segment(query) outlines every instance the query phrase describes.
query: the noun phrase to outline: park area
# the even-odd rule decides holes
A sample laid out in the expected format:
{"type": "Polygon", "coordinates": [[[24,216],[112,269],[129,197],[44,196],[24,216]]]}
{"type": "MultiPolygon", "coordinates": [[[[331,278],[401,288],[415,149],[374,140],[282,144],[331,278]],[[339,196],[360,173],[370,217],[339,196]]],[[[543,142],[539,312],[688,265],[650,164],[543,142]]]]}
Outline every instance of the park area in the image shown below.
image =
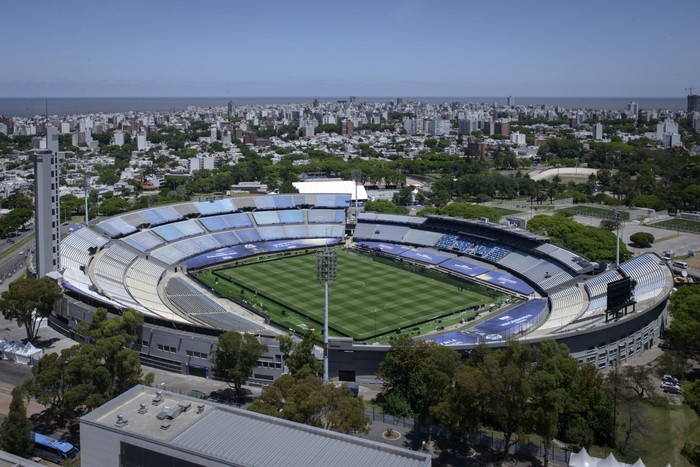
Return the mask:
{"type": "MultiPolygon", "coordinates": [[[[439,324],[445,317],[447,322],[466,320],[476,315],[478,308],[500,302],[505,296],[487,289],[452,279],[441,273],[424,271],[422,267],[338,249],[337,259],[337,280],[329,285],[329,325],[332,334],[352,337],[360,341],[394,332],[399,328],[407,332],[427,332],[418,325],[428,322],[439,324]]],[[[309,328],[322,329],[324,306],[323,285],[316,278],[316,257],[313,253],[294,256],[282,256],[198,273],[195,277],[221,295],[256,308],[278,324],[299,331],[309,328]]]]}

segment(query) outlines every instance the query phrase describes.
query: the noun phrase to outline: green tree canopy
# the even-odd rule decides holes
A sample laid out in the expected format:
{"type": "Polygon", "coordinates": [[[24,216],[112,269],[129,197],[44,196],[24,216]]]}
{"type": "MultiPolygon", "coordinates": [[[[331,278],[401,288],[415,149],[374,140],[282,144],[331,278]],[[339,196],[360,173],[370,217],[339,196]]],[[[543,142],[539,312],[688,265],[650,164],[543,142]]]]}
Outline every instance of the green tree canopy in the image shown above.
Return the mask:
{"type": "Polygon", "coordinates": [[[7,320],[12,320],[20,327],[25,327],[27,338],[30,342],[36,338],[41,322],[50,315],[54,304],[63,295],[60,287],[50,279],[45,277],[39,279],[21,278],[11,283],[8,290],[2,293],[0,297],[0,311],[7,320]]]}
{"type": "Polygon", "coordinates": [[[650,247],[654,243],[655,239],[652,233],[644,232],[638,232],[631,235],[630,239],[634,245],[641,247],[645,247],[643,248],[650,247]]]}
{"type": "Polygon", "coordinates": [[[261,343],[254,334],[242,334],[236,331],[229,331],[219,336],[216,350],[212,358],[213,372],[216,377],[226,382],[234,388],[238,401],[242,400],[243,395],[242,386],[250,376],[257,361],[264,352],[268,349],[266,345],[261,343]]]}
{"type": "Polygon", "coordinates": [[[345,385],[325,384],[318,378],[310,375],[300,378],[296,378],[290,375],[283,375],[270,386],[264,389],[260,398],[252,403],[249,409],[261,413],[342,433],[368,433],[369,419],[364,413],[364,404],[361,398],[355,396],[345,385]]]}
{"type": "Polygon", "coordinates": [[[21,457],[28,457],[34,452],[34,442],[32,434],[32,427],[27,415],[22,392],[20,387],[15,387],[12,391],[12,398],[7,416],[0,427],[0,450],[2,450],[21,457]]]}
{"type": "MultiPolygon", "coordinates": [[[[551,216],[543,215],[536,215],[527,223],[527,228],[533,232],[549,236],[552,242],[581,254],[593,261],[614,261],[616,253],[616,236],[608,230],[590,226],[585,226],[564,216],[558,215],[551,216]]],[[[620,241],[620,258],[623,262],[632,256],[624,244],[620,241]]]]}
{"type": "Polygon", "coordinates": [[[284,362],[291,375],[297,376],[310,374],[316,376],[320,376],[323,372],[323,362],[315,357],[313,350],[315,343],[319,340],[317,335],[311,329],[304,334],[301,339],[296,343],[291,335],[281,335],[276,337],[283,355],[284,362]]]}

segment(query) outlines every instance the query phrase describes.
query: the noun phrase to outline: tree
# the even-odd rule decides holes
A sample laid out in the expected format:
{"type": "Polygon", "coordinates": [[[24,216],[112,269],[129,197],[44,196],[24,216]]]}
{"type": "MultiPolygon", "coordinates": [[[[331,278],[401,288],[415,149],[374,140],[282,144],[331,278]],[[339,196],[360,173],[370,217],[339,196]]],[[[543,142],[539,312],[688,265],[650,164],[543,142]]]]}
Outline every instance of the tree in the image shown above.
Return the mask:
{"type": "Polygon", "coordinates": [[[600,222],[599,227],[606,230],[611,231],[615,231],[616,229],[616,223],[614,220],[606,219],[602,219],[600,222]]]}
{"type": "Polygon", "coordinates": [[[486,381],[490,389],[484,402],[485,406],[487,423],[504,433],[504,460],[507,459],[512,436],[523,428],[528,416],[527,407],[532,394],[531,383],[528,378],[528,373],[531,367],[533,359],[532,348],[515,341],[509,341],[505,349],[495,350],[485,355],[482,365],[486,381]]]}
{"type": "Polygon", "coordinates": [[[413,199],[412,191],[410,187],[405,187],[393,194],[392,201],[393,203],[399,206],[405,206],[411,203],[413,199]]]}
{"type": "Polygon", "coordinates": [[[234,388],[238,401],[242,401],[243,395],[242,386],[250,376],[257,361],[263,353],[267,351],[267,345],[263,344],[252,334],[242,334],[236,331],[229,331],[219,336],[217,347],[212,360],[214,375],[234,388]]]}
{"type": "Polygon", "coordinates": [[[654,236],[650,233],[646,232],[638,232],[630,235],[630,241],[637,246],[645,248],[651,246],[655,240],[654,236]]]}
{"type": "Polygon", "coordinates": [[[673,318],[669,328],[669,339],[676,350],[688,356],[697,356],[700,351],[700,287],[681,287],[671,295],[670,302],[670,310],[673,318]]]}
{"type": "Polygon", "coordinates": [[[344,385],[324,384],[319,378],[309,375],[299,378],[289,375],[283,375],[270,386],[264,389],[260,398],[252,403],[249,409],[261,413],[342,433],[368,433],[369,418],[364,414],[364,405],[362,399],[357,397],[344,385]]]}
{"type": "Polygon", "coordinates": [[[314,344],[319,340],[317,336],[312,330],[308,330],[299,342],[295,342],[292,335],[281,335],[276,337],[283,355],[284,362],[292,376],[304,375],[309,374],[319,376],[323,373],[323,362],[314,356],[314,344]]]}
{"type": "Polygon", "coordinates": [[[544,446],[544,466],[547,467],[549,463],[549,457],[548,453],[552,440],[560,433],[560,416],[568,406],[570,389],[576,380],[578,372],[578,363],[570,354],[568,346],[551,341],[543,341],[537,349],[537,363],[528,376],[528,381],[532,389],[527,416],[532,432],[542,437],[544,446]]]}
{"type": "Polygon", "coordinates": [[[115,197],[106,199],[100,204],[99,209],[100,214],[107,216],[112,216],[129,210],[131,206],[128,201],[120,197],[115,197]]]}
{"type": "Polygon", "coordinates": [[[12,398],[7,416],[0,427],[0,449],[21,457],[27,457],[32,454],[34,447],[34,442],[32,434],[32,426],[27,416],[22,393],[20,387],[15,387],[12,391],[12,398]]]}
{"type": "Polygon", "coordinates": [[[81,408],[90,410],[101,405],[137,384],[152,384],[153,374],[142,374],[138,351],[127,348],[134,343],[139,329],[143,323],[143,315],[132,310],[126,310],[122,315],[109,319],[105,308],[98,308],[89,324],[85,320],[78,326],[78,333],[87,341],[62,350],[60,354],[46,354],[32,368],[33,379],[27,379],[23,385],[26,392],[51,410],[56,415],[62,418],[81,408]]]}
{"type": "Polygon", "coordinates": [[[50,315],[55,302],[62,297],[62,292],[59,286],[49,278],[44,277],[39,279],[21,278],[11,283],[8,290],[2,293],[0,297],[0,309],[5,319],[15,321],[19,328],[24,326],[28,341],[32,341],[36,338],[41,321],[50,315]]]}
{"type": "MultiPolygon", "coordinates": [[[[700,380],[696,380],[684,388],[683,401],[686,404],[695,412],[698,417],[700,417],[700,380]]],[[[681,454],[688,459],[689,462],[693,465],[700,465],[700,444],[687,442],[683,447],[681,454]]]]}

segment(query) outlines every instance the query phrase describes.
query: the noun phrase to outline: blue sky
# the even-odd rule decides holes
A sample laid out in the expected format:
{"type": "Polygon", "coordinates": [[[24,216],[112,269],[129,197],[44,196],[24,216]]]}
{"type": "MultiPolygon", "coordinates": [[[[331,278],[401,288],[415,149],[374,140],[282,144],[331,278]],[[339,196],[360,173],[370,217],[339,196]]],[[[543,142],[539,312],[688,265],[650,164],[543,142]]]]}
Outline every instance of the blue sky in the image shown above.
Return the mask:
{"type": "Polygon", "coordinates": [[[682,97],[686,86],[700,86],[697,20],[700,16],[700,0],[589,0],[584,2],[569,0],[460,0],[244,1],[106,1],[72,0],[68,2],[23,0],[2,3],[2,24],[4,44],[0,51],[0,97],[308,96],[403,96],[682,97]]]}

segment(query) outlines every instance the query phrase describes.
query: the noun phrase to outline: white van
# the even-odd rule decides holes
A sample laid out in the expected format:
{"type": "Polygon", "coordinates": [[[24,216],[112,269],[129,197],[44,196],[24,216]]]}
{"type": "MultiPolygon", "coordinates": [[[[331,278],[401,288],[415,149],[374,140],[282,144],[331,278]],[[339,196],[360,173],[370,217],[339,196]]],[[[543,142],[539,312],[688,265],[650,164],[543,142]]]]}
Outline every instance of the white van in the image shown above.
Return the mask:
{"type": "Polygon", "coordinates": [[[688,268],[688,264],[686,262],[680,261],[674,261],[672,264],[673,266],[679,268],[686,269],[688,268]]]}

